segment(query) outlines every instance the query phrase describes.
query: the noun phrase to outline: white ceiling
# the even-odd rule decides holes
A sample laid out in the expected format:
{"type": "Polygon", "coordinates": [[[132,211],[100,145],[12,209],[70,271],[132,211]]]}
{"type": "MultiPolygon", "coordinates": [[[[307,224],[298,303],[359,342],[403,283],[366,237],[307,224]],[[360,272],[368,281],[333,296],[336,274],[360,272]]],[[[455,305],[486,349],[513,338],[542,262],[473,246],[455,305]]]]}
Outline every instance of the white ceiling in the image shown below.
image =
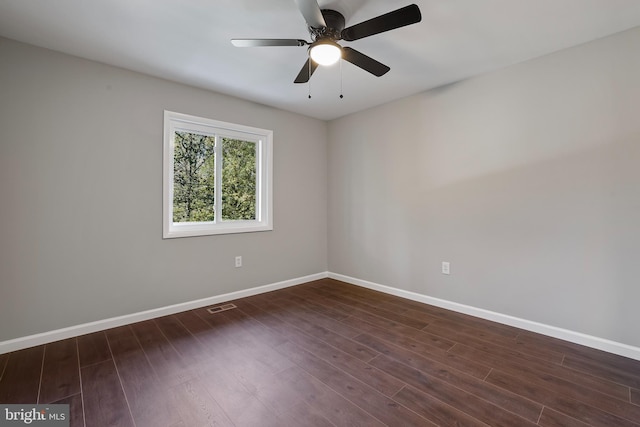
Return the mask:
{"type": "MultiPolygon", "coordinates": [[[[640,0],[416,0],[422,12],[422,22],[353,42],[342,42],[390,66],[391,71],[379,79],[349,63],[317,69],[309,85],[292,83],[307,57],[306,47],[235,48],[230,44],[230,38],[289,38],[310,40],[304,20],[293,0],[0,0],[0,36],[223,93],[322,119],[332,119],[393,100],[593,40],[640,25],[640,0]],[[341,79],[344,97],[339,99],[341,79]]],[[[338,10],[344,15],[349,26],[410,4],[413,0],[318,0],[320,7],[338,10]]]]}

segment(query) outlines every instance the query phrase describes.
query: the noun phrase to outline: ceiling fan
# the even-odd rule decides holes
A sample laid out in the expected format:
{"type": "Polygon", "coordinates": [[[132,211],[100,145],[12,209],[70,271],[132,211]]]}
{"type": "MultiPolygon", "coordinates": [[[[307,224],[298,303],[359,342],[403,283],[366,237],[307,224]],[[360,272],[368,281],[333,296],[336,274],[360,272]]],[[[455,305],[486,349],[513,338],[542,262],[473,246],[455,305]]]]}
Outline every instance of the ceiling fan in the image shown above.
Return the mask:
{"type": "Polygon", "coordinates": [[[344,16],[335,10],[327,9],[320,9],[316,0],[295,0],[298,7],[308,26],[311,42],[300,39],[231,39],[232,44],[237,47],[290,46],[308,46],[309,57],[295,79],[293,83],[306,83],[319,65],[330,65],[342,59],[347,61],[378,77],[388,72],[390,68],[374,59],[350,47],[343,47],[338,44],[338,40],[353,41],[412,24],[416,23],[421,21],[421,12],[415,3],[346,28],[344,16]]]}

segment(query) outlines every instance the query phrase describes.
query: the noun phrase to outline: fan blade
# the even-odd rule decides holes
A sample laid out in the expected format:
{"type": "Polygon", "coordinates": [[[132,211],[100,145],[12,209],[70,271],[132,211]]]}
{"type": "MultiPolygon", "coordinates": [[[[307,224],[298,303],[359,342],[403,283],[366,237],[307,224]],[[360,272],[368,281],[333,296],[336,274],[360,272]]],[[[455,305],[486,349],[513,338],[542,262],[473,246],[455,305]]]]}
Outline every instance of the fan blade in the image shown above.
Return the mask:
{"type": "Polygon", "coordinates": [[[349,47],[342,47],[342,58],[347,61],[378,77],[379,77],[387,73],[390,69],[389,67],[360,52],[349,47]]]}
{"type": "Polygon", "coordinates": [[[305,40],[297,39],[232,39],[231,42],[234,46],[239,47],[252,47],[275,46],[303,46],[308,44],[305,40]]]}
{"type": "Polygon", "coordinates": [[[314,61],[308,58],[298,75],[294,81],[294,83],[304,83],[308,82],[311,76],[317,68],[318,64],[314,61]]]}
{"type": "Polygon", "coordinates": [[[360,23],[344,29],[341,34],[342,39],[348,41],[352,41],[398,28],[419,22],[421,21],[421,13],[417,4],[407,6],[360,23]]]}
{"type": "Polygon", "coordinates": [[[326,27],[326,23],[323,16],[320,8],[318,5],[316,0],[295,0],[298,7],[305,20],[308,25],[314,28],[319,28],[326,27]]]}

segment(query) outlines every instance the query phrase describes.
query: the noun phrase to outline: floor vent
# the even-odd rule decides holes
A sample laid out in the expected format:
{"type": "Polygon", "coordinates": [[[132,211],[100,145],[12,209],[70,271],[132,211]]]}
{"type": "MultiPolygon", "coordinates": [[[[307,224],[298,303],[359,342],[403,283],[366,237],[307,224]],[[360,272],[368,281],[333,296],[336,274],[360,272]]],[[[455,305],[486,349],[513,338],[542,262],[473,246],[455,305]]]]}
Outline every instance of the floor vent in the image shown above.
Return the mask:
{"type": "Polygon", "coordinates": [[[237,308],[234,304],[230,303],[218,306],[207,308],[207,311],[211,314],[213,314],[232,309],[237,308]]]}

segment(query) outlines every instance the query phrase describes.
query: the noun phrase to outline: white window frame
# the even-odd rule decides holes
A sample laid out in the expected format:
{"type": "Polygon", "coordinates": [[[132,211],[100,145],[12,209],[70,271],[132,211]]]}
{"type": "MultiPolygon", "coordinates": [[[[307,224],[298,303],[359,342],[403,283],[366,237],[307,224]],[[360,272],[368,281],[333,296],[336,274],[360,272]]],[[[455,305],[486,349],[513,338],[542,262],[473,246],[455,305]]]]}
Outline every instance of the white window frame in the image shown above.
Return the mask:
{"type": "MultiPolygon", "coordinates": [[[[249,232],[268,231],[273,229],[272,212],[272,154],[273,134],[271,130],[262,129],[179,113],[164,110],[163,188],[163,239],[173,238],[249,232]],[[173,222],[174,166],[174,137],[176,130],[211,135],[218,137],[230,137],[255,142],[257,151],[256,156],[257,177],[256,188],[256,220],[220,220],[220,197],[216,197],[216,220],[211,222],[187,222],[177,223],[173,222]]],[[[221,191],[221,171],[216,168],[216,192],[221,191]]],[[[216,144],[216,156],[221,156],[221,144],[216,144]]]]}

